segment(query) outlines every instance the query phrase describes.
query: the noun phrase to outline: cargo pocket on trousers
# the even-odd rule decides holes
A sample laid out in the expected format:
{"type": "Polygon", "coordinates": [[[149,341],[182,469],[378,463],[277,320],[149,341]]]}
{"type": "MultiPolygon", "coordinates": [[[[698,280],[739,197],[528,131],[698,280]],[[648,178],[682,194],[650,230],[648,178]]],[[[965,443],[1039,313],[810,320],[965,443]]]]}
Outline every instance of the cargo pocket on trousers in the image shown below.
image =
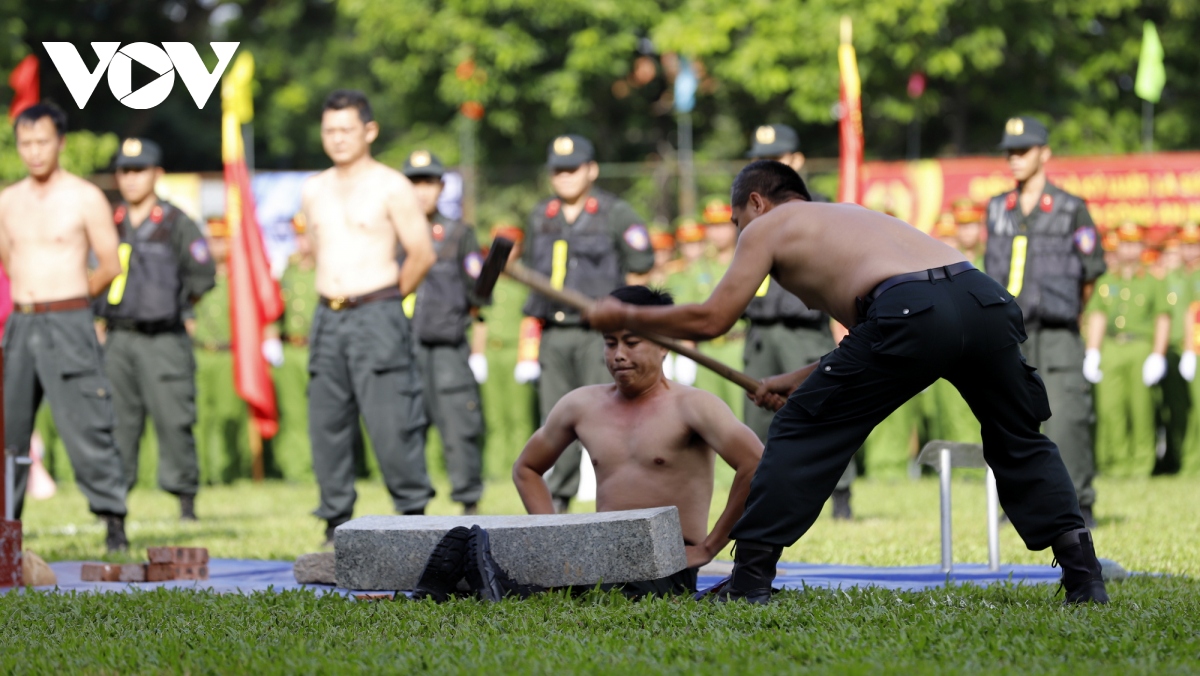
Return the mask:
{"type": "Polygon", "coordinates": [[[918,356],[923,340],[919,331],[914,332],[914,328],[930,315],[934,307],[934,301],[926,299],[906,299],[900,296],[894,299],[886,298],[876,302],[870,313],[879,333],[879,338],[872,343],[872,350],[878,353],[899,356],[918,356]]]}
{"type": "Polygon", "coordinates": [[[97,427],[110,430],[116,425],[111,403],[112,391],[107,379],[94,371],[75,373],[63,373],[64,385],[68,390],[76,388],[80,396],[80,405],[78,409],[69,409],[68,415],[75,417],[78,427],[82,429],[97,427]]]}
{"type": "Polygon", "coordinates": [[[1025,371],[1026,379],[1026,384],[1029,390],[1031,407],[1039,422],[1044,422],[1051,417],[1051,410],[1045,385],[1036,368],[1023,361],[1022,365],[1025,371]]]}
{"type": "Polygon", "coordinates": [[[836,349],[821,359],[816,371],[791,395],[790,399],[812,416],[819,415],[827,403],[834,395],[852,382],[855,377],[866,368],[861,364],[850,365],[833,358],[837,353],[836,349]]]}
{"type": "Polygon", "coordinates": [[[994,308],[982,315],[976,336],[973,340],[977,341],[978,348],[984,351],[995,351],[1011,345],[1022,343],[1027,340],[1021,311],[1014,302],[1014,297],[998,285],[994,288],[968,290],[982,308],[994,308]],[[994,314],[1001,311],[1002,315],[994,314]]]}
{"type": "Polygon", "coordinates": [[[428,426],[429,422],[426,414],[424,400],[420,384],[413,381],[409,374],[397,372],[400,382],[398,389],[398,414],[405,417],[401,422],[401,429],[407,432],[428,426]]]}

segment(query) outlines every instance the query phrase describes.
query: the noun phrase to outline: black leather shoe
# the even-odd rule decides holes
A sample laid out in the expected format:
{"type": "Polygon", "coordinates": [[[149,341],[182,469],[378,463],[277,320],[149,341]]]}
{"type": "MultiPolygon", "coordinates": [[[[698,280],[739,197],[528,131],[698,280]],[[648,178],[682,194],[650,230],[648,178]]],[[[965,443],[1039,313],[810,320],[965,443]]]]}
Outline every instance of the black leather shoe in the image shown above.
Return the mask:
{"type": "Polygon", "coordinates": [[[107,529],[106,542],[106,549],[108,553],[127,552],[129,547],[124,525],[125,517],[118,515],[102,515],[101,517],[105,524],[107,529]]]}
{"type": "Polygon", "coordinates": [[[423,505],[422,507],[406,510],[401,515],[408,515],[412,516],[421,515],[425,515],[425,508],[423,505]]]}
{"type": "Polygon", "coordinates": [[[413,592],[413,599],[431,598],[438,603],[446,601],[455,590],[459,582],[464,576],[464,565],[471,531],[467,528],[459,526],[452,529],[441,539],[432,552],[413,592]]]}
{"type": "Polygon", "coordinates": [[[776,565],[784,548],[763,543],[744,541],[737,541],[734,550],[734,567],[728,582],[721,590],[712,595],[715,600],[722,602],[742,600],[754,604],[769,604],[772,591],[771,584],[776,574],[776,565]]]}
{"type": "Polygon", "coordinates": [[[843,489],[835,489],[832,495],[833,505],[833,518],[836,520],[853,520],[853,515],[850,502],[851,493],[849,488],[843,489]]]}
{"type": "Polygon", "coordinates": [[[1109,600],[1103,579],[1101,566],[1097,558],[1090,532],[1086,529],[1077,529],[1064,534],[1055,540],[1052,547],[1055,558],[1054,565],[1062,567],[1061,589],[1065,589],[1066,597],[1065,604],[1075,604],[1092,603],[1107,604],[1109,600]]]}
{"type": "Polygon", "coordinates": [[[522,585],[513,580],[498,564],[492,556],[490,549],[490,538],[488,532],[476,525],[470,528],[465,565],[465,577],[472,591],[485,601],[497,602],[508,596],[526,598],[539,588],[528,585],[522,585]]]}
{"type": "Polygon", "coordinates": [[[553,500],[554,509],[556,514],[564,514],[569,512],[570,504],[570,499],[563,497],[554,497],[553,500]]]}
{"type": "Polygon", "coordinates": [[[180,503],[181,521],[190,522],[198,521],[195,511],[194,505],[195,495],[181,494],[179,497],[180,503]]]}

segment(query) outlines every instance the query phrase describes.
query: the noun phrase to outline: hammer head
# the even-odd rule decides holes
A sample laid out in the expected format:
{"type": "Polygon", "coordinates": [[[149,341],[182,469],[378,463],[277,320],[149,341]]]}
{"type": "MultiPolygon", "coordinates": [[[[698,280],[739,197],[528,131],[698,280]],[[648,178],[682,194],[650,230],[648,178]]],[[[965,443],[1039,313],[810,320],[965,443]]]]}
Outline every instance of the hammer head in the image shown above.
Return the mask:
{"type": "Polygon", "coordinates": [[[479,300],[485,302],[490,301],[494,287],[501,273],[505,270],[510,255],[514,245],[514,241],[501,237],[496,237],[492,242],[491,247],[485,260],[480,273],[475,283],[474,294],[479,300]]]}

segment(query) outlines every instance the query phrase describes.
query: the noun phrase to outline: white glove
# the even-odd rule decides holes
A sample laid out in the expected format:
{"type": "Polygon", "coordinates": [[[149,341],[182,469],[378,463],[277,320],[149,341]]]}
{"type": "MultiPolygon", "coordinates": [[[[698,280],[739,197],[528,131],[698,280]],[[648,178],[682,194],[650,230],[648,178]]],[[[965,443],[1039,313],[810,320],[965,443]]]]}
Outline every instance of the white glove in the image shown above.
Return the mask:
{"type": "Polygon", "coordinates": [[[488,377],[488,362],[486,356],[481,353],[470,354],[468,361],[468,365],[472,372],[477,383],[482,384],[486,382],[488,377]]]}
{"type": "Polygon", "coordinates": [[[696,380],[698,367],[695,361],[682,355],[676,355],[675,366],[675,381],[686,386],[692,386],[696,380]]]}
{"type": "Polygon", "coordinates": [[[1142,378],[1145,385],[1149,387],[1159,383],[1165,375],[1167,370],[1167,364],[1164,356],[1157,353],[1153,353],[1148,356],[1144,362],[1142,372],[1142,378]]]}
{"type": "Polygon", "coordinates": [[[514,378],[518,384],[524,384],[530,383],[536,380],[540,377],[541,371],[540,364],[536,361],[522,361],[517,364],[514,370],[514,378]]]}
{"type": "Polygon", "coordinates": [[[1100,383],[1103,377],[1103,373],[1100,369],[1101,355],[1099,350],[1090,349],[1086,351],[1082,369],[1084,377],[1089,383],[1095,384],[1100,383]]]}
{"type": "Polygon", "coordinates": [[[263,341],[261,347],[261,351],[264,358],[269,364],[277,368],[283,365],[284,361],[284,355],[281,341],[277,338],[270,338],[263,341]]]}
{"type": "Polygon", "coordinates": [[[1197,360],[1197,356],[1195,352],[1190,351],[1182,353],[1179,367],[1179,373],[1187,382],[1193,382],[1196,372],[1197,360]]]}
{"type": "Polygon", "coordinates": [[[675,380],[675,354],[669,352],[663,360],[662,369],[664,377],[671,380],[675,380]]]}

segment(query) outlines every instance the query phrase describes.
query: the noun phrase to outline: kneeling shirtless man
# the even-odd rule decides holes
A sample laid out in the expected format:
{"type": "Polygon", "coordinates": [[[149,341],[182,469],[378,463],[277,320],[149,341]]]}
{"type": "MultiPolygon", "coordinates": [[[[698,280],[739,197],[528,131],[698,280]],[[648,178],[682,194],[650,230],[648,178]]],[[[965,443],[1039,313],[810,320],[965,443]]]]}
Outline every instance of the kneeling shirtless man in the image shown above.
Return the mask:
{"type": "MultiPolygon", "coordinates": [[[[756,434],[742,423],[721,399],[707,392],[674,383],[663,375],[662,366],[667,350],[626,330],[604,333],[606,365],[615,383],[581,387],[564,396],[550,412],[543,427],[534,433],[514,465],[513,480],[529,514],[554,514],[553,498],[542,476],[576,439],[589,451],[597,477],[597,512],[676,506],[679,513],[689,568],[662,579],[605,586],[632,596],[695,593],[698,568],[712,560],[730,541],[729,531],[740,518],[763,447],[756,434]],[[724,511],[710,532],[707,526],[713,491],[716,454],[736,471],[724,511]]],[[[474,527],[469,535],[464,527],[450,533],[439,550],[456,540],[465,551],[465,576],[470,587],[484,599],[497,600],[510,592],[523,595],[538,589],[515,585],[489,557],[486,532],[474,527]]],[[[631,305],[671,305],[670,295],[640,286],[627,286],[611,292],[614,298],[631,305]]],[[[415,595],[444,598],[428,569],[415,595]]],[[[457,579],[441,584],[452,589],[457,579]]]]}

